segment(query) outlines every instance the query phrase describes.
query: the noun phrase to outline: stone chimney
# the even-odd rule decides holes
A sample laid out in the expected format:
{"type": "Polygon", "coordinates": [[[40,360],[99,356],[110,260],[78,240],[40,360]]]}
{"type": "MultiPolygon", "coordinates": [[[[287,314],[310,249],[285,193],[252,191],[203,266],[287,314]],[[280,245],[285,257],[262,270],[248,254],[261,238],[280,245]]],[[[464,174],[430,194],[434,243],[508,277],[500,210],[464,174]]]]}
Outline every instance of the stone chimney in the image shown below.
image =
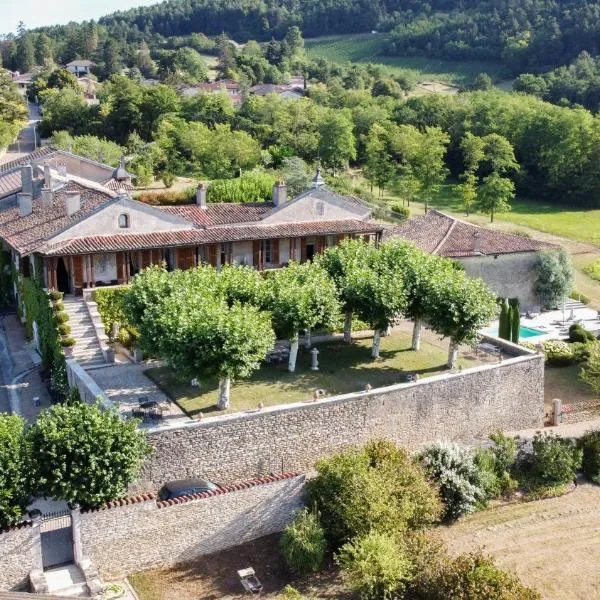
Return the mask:
{"type": "Polygon", "coordinates": [[[275,206],[280,206],[286,203],[287,199],[287,187],[285,183],[281,180],[275,184],[273,188],[273,202],[275,206]]]}
{"type": "Polygon", "coordinates": [[[24,193],[18,193],[17,196],[19,209],[21,217],[25,217],[32,214],[32,201],[33,199],[32,194],[24,193]]]}
{"type": "Polygon", "coordinates": [[[42,209],[47,209],[51,208],[53,200],[53,193],[51,189],[47,187],[43,187],[41,193],[41,203],[42,209]]]}
{"type": "Polygon", "coordinates": [[[72,216],[80,210],[81,206],[81,198],[79,192],[70,191],[65,193],[65,209],[68,217],[72,216]]]}
{"type": "Polygon", "coordinates": [[[68,176],[67,175],[67,165],[64,163],[62,163],[58,165],[57,169],[59,176],[64,177],[68,176]]]}
{"type": "Polygon", "coordinates": [[[33,168],[31,164],[23,166],[21,170],[22,192],[24,194],[29,194],[31,197],[33,194],[33,168]]]}
{"type": "Polygon", "coordinates": [[[45,163],[44,164],[44,188],[51,189],[52,187],[52,183],[50,166],[47,162],[45,163]]]}
{"type": "Polygon", "coordinates": [[[480,231],[475,231],[474,235],[473,236],[473,250],[476,254],[477,253],[481,254],[481,237],[482,235],[480,231]]]}
{"type": "Polygon", "coordinates": [[[196,192],[196,204],[202,209],[207,210],[207,199],[206,201],[207,193],[207,189],[205,184],[202,181],[198,186],[196,192]]]}

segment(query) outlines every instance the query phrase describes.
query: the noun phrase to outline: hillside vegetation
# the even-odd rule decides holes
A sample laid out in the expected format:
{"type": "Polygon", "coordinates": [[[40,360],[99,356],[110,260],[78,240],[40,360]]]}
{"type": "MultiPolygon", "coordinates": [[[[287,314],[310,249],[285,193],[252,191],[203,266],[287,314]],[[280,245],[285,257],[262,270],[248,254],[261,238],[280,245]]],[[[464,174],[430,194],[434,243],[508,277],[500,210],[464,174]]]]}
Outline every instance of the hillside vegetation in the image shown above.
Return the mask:
{"type": "Polygon", "coordinates": [[[452,61],[436,58],[420,56],[388,56],[384,54],[389,35],[383,34],[370,34],[364,34],[333,36],[328,36],[306,40],[306,46],[309,56],[322,58],[335,62],[371,63],[385,68],[386,72],[395,77],[408,77],[418,81],[425,80],[436,80],[459,85],[470,85],[480,73],[484,72],[495,78],[501,77],[503,67],[499,61],[484,61],[472,60],[452,61]]]}

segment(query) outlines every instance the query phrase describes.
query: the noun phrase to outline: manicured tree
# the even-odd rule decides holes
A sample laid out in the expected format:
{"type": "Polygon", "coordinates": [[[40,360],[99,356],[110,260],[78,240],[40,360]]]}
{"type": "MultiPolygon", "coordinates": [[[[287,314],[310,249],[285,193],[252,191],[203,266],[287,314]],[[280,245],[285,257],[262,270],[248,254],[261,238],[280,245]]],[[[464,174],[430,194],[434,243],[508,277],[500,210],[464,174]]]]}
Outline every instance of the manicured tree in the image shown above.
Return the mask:
{"type": "Polygon", "coordinates": [[[145,458],[149,453],[149,447],[142,432],[137,429],[139,422],[135,420],[123,421],[116,410],[103,410],[99,403],[93,405],[74,403],[54,406],[40,414],[36,423],[29,431],[28,436],[32,454],[35,458],[32,471],[36,481],[38,493],[52,498],[63,499],[72,504],[77,502],[87,509],[124,496],[129,484],[135,480],[145,458]]]}
{"type": "Polygon", "coordinates": [[[344,328],[344,342],[351,343],[352,325],[352,318],[359,305],[358,291],[354,285],[355,277],[354,272],[365,268],[368,263],[372,254],[376,251],[374,247],[358,240],[347,239],[337,246],[328,249],[324,254],[319,257],[319,264],[324,268],[335,283],[337,288],[345,317],[344,328]]]}
{"type": "Polygon", "coordinates": [[[510,322],[511,334],[509,340],[516,344],[520,343],[519,342],[520,334],[520,304],[518,298],[513,298],[509,300],[509,304],[511,308],[511,317],[510,322]]]}
{"type": "Polygon", "coordinates": [[[441,276],[436,276],[432,282],[427,300],[427,320],[431,328],[439,334],[450,338],[450,345],[447,366],[451,369],[456,368],[459,344],[466,344],[475,342],[479,330],[488,324],[497,312],[496,298],[481,279],[472,279],[461,271],[454,270],[451,274],[446,272],[441,276]]]}
{"type": "Polygon", "coordinates": [[[503,339],[510,340],[510,305],[508,299],[504,298],[501,304],[501,310],[499,320],[498,336],[503,339]]]}
{"type": "Polygon", "coordinates": [[[535,271],[536,271],[535,290],[545,308],[558,308],[569,295],[572,289],[574,278],[574,271],[568,254],[562,249],[557,251],[553,250],[540,252],[536,260],[535,271]]]}
{"type": "Polygon", "coordinates": [[[16,415],[0,414],[0,529],[8,527],[16,523],[24,513],[29,495],[27,480],[31,468],[29,447],[25,435],[25,422],[21,417],[16,415]]]}
{"type": "Polygon", "coordinates": [[[264,301],[265,283],[261,273],[252,267],[244,266],[224,265],[218,273],[217,283],[227,302],[231,306],[235,301],[260,307],[264,301]]]}
{"type": "Polygon", "coordinates": [[[510,211],[510,201],[514,199],[515,195],[515,186],[511,179],[499,176],[496,172],[486,177],[477,192],[478,201],[480,210],[488,215],[489,213],[493,223],[495,214],[510,211]]]}
{"type": "Polygon", "coordinates": [[[277,270],[267,279],[266,306],[271,312],[276,333],[292,341],[288,366],[290,373],[295,371],[300,331],[310,330],[319,325],[327,328],[333,326],[340,307],[335,284],[321,264],[291,262],[287,268],[277,270]]]}

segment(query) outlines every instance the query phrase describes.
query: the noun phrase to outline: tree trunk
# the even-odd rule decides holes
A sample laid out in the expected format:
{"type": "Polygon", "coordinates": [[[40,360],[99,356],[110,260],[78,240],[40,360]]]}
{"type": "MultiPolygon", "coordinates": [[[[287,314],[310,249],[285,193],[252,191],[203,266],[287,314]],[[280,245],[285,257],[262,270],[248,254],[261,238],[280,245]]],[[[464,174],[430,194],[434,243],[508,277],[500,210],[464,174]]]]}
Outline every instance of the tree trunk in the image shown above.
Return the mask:
{"type": "Polygon", "coordinates": [[[494,221],[494,211],[492,208],[491,213],[491,223],[495,222],[494,221]]]}
{"type": "Polygon", "coordinates": [[[420,350],[421,339],[422,327],[423,324],[421,319],[415,319],[413,328],[412,343],[411,349],[415,351],[420,350]]]}
{"type": "Polygon", "coordinates": [[[221,410],[225,410],[229,408],[230,404],[230,391],[231,379],[228,377],[219,380],[219,393],[217,409],[221,410]]]}
{"type": "Polygon", "coordinates": [[[348,311],[345,313],[344,330],[344,342],[348,344],[352,342],[352,311],[348,311]]]}
{"type": "Polygon", "coordinates": [[[447,365],[448,369],[455,369],[457,365],[457,362],[459,346],[458,342],[456,342],[454,338],[451,338],[449,347],[449,351],[447,365]]]}
{"type": "Polygon", "coordinates": [[[288,368],[289,372],[295,372],[299,343],[298,338],[297,332],[291,341],[291,345],[289,359],[288,368]]]}
{"type": "Polygon", "coordinates": [[[375,328],[374,332],[372,350],[372,358],[374,359],[379,358],[381,339],[381,330],[375,328]]]}
{"type": "Polygon", "coordinates": [[[309,329],[308,328],[305,332],[305,347],[306,349],[310,349],[312,346],[311,334],[311,330],[309,329]]]}

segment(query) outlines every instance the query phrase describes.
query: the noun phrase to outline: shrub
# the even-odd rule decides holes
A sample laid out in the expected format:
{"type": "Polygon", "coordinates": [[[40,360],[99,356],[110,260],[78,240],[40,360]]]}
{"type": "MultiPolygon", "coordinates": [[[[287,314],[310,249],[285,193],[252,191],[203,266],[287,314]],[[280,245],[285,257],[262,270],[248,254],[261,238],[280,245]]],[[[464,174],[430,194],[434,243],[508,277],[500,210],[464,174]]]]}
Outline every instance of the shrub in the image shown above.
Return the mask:
{"type": "Polygon", "coordinates": [[[542,345],[542,349],[545,355],[547,364],[556,367],[567,366],[574,363],[573,348],[568,343],[558,340],[546,340],[542,345]]]}
{"type": "Polygon", "coordinates": [[[58,333],[62,336],[68,336],[71,332],[72,331],[70,326],[66,323],[61,323],[63,324],[58,325],[57,330],[58,328],[58,333]]]}
{"type": "Polygon", "coordinates": [[[59,325],[63,324],[69,321],[69,316],[66,312],[62,311],[61,311],[54,313],[54,319],[56,324],[59,325]]]}
{"type": "Polygon", "coordinates": [[[545,486],[556,486],[568,483],[572,481],[581,465],[582,457],[582,452],[572,440],[559,437],[553,434],[547,434],[537,433],[532,440],[531,473],[536,483],[545,486]]]}
{"type": "Polygon", "coordinates": [[[594,348],[595,342],[589,342],[581,343],[577,342],[572,344],[571,343],[571,347],[573,356],[573,362],[578,363],[584,363],[588,361],[592,353],[594,348]]]}
{"type": "Polygon", "coordinates": [[[57,302],[62,300],[64,296],[64,293],[60,291],[56,290],[51,290],[48,294],[49,297],[52,302],[57,302]]]}
{"type": "Polygon", "coordinates": [[[419,456],[420,461],[428,474],[439,487],[441,496],[445,506],[445,520],[452,521],[475,510],[484,504],[487,498],[484,483],[484,478],[473,457],[467,449],[452,443],[438,442],[426,447],[419,456]]]}
{"type": "Polygon", "coordinates": [[[127,487],[136,477],[145,457],[149,452],[149,447],[142,432],[137,430],[139,422],[135,419],[123,421],[116,410],[103,410],[99,404],[90,405],[82,403],[55,405],[40,414],[36,423],[30,428],[28,436],[35,462],[33,468],[38,493],[54,498],[62,498],[72,504],[78,502],[84,508],[91,508],[121,497],[126,493],[127,487]]]}
{"type": "Polygon", "coordinates": [[[558,308],[563,301],[569,294],[572,287],[574,277],[573,270],[570,259],[567,253],[562,249],[557,251],[553,250],[540,252],[536,261],[536,271],[535,290],[546,308],[558,308]]]}
{"type": "Polygon", "coordinates": [[[120,287],[116,287],[104,289],[99,289],[94,292],[94,299],[97,304],[97,308],[107,335],[112,338],[113,323],[117,323],[123,326],[127,326],[127,320],[124,313],[124,299],[128,289],[125,285],[120,287]]]}
{"type": "Polygon", "coordinates": [[[442,550],[431,556],[429,561],[423,563],[411,585],[411,598],[418,600],[447,600],[451,599],[470,600],[541,600],[541,596],[536,590],[524,586],[516,576],[496,566],[491,558],[480,553],[464,554],[454,558],[450,558],[447,553],[442,550]]]}
{"type": "Polygon", "coordinates": [[[589,297],[586,296],[578,291],[574,289],[575,290],[572,290],[569,297],[574,300],[576,300],[580,302],[585,305],[589,305],[590,301],[589,297]]]}
{"type": "Polygon", "coordinates": [[[581,379],[589,385],[596,394],[600,394],[600,342],[597,341],[590,345],[590,349],[586,364],[583,368],[581,374],[581,379]]]}
{"type": "Polygon", "coordinates": [[[273,187],[276,182],[276,178],[271,173],[256,171],[243,174],[240,178],[232,179],[225,179],[213,180],[210,184],[207,191],[207,198],[208,202],[221,202],[230,203],[235,202],[242,203],[270,201],[272,199],[273,187]]]}
{"type": "Polygon", "coordinates": [[[393,598],[397,592],[402,590],[410,578],[412,566],[405,549],[398,543],[394,537],[388,534],[372,531],[364,536],[347,543],[342,547],[336,559],[351,588],[360,593],[361,598],[368,600],[383,600],[393,598]]]}
{"type": "Polygon", "coordinates": [[[175,175],[171,173],[167,172],[166,172],[161,175],[161,179],[164,184],[166,188],[170,188],[173,186],[175,179],[175,175]]]}
{"type": "Polygon", "coordinates": [[[600,484],[600,431],[589,431],[579,440],[578,445],[582,452],[582,468],[583,472],[588,479],[596,484],[600,484]]]}
{"type": "Polygon", "coordinates": [[[29,472],[30,458],[29,448],[25,436],[25,422],[21,417],[16,415],[0,414],[0,529],[14,525],[23,514],[26,507],[29,495],[26,483],[26,476],[29,472]]]}
{"type": "Polygon", "coordinates": [[[62,301],[58,301],[58,302],[53,303],[52,308],[53,311],[57,313],[58,312],[64,312],[64,308],[65,308],[64,304],[62,301]]]}
{"type": "Polygon", "coordinates": [[[71,336],[66,336],[68,337],[63,337],[60,341],[60,345],[64,348],[72,347],[76,345],[76,340],[71,336]]]}
{"type": "Polygon", "coordinates": [[[317,462],[317,476],[309,482],[307,487],[310,503],[318,506],[327,537],[334,549],[339,548],[343,543],[373,530],[393,534],[406,529],[419,529],[434,523],[440,516],[442,509],[437,492],[427,481],[422,467],[413,462],[406,451],[389,442],[371,442],[361,450],[352,450],[317,462]]]}
{"type": "Polygon", "coordinates": [[[574,342],[579,342],[584,343],[588,341],[595,341],[596,339],[592,332],[591,332],[586,329],[581,325],[577,323],[570,326],[569,331],[569,341],[573,343],[574,342]]]}
{"type": "Polygon", "coordinates": [[[396,203],[391,206],[391,211],[395,214],[393,215],[404,219],[408,219],[410,216],[410,209],[407,207],[403,206],[400,204],[396,203]]]}
{"type": "Polygon", "coordinates": [[[157,206],[166,205],[181,205],[190,204],[195,202],[196,188],[192,186],[182,191],[168,191],[146,192],[135,195],[135,199],[144,203],[157,206]]]}
{"type": "Polygon", "coordinates": [[[288,567],[295,572],[302,574],[319,571],[323,563],[327,546],[324,531],[320,523],[318,514],[304,509],[297,513],[293,523],[284,530],[280,541],[282,553],[288,567]]]}
{"type": "Polygon", "coordinates": [[[287,584],[278,600],[319,600],[313,597],[308,597],[302,594],[298,590],[287,584]]]}
{"type": "Polygon", "coordinates": [[[131,336],[127,328],[122,327],[119,331],[119,333],[117,339],[124,347],[129,348],[131,345],[132,341],[131,336]]]}
{"type": "Polygon", "coordinates": [[[600,258],[592,263],[584,267],[583,271],[593,279],[600,282],[600,258]]]}

